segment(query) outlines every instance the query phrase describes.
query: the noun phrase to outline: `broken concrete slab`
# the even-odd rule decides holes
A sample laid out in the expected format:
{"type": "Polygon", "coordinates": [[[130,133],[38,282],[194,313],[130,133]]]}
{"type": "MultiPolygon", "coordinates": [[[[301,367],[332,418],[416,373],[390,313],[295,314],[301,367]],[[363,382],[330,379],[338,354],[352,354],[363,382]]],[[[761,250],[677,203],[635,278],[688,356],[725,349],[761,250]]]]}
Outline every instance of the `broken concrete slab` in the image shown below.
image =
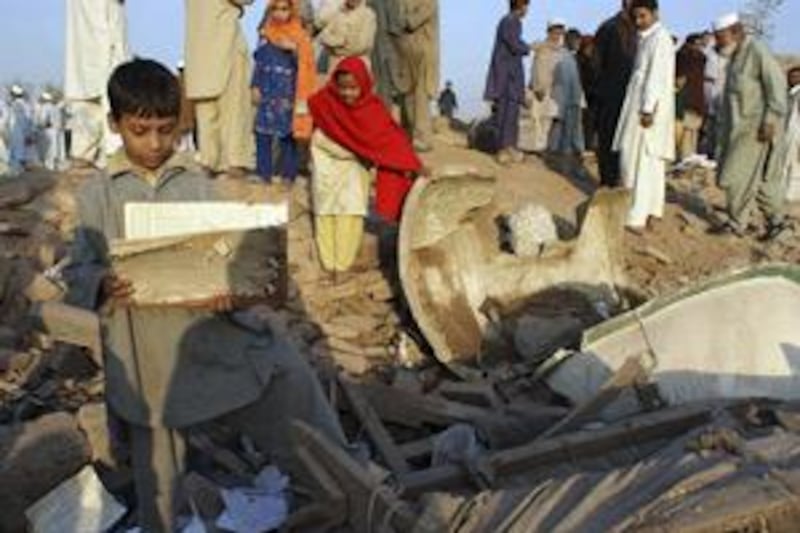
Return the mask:
{"type": "Polygon", "coordinates": [[[493,319],[489,317],[491,309],[510,310],[534,300],[538,294],[557,289],[572,291],[593,302],[601,302],[613,308],[619,302],[615,290],[625,285],[622,272],[624,223],[628,205],[628,194],[623,191],[601,191],[586,205],[579,236],[575,241],[555,243],[539,258],[519,258],[503,250],[497,223],[502,214],[494,201],[495,181],[480,175],[418,179],[407,201],[400,232],[398,260],[403,289],[413,315],[439,360],[454,369],[475,363],[493,319]]]}
{"type": "Polygon", "coordinates": [[[672,405],[698,400],[761,397],[786,400],[800,399],[800,267],[793,265],[772,265],[738,272],[697,285],[675,295],[657,299],[632,312],[613,319],[587,332],[580,351],[560,364],[547,380],[551,387],[577,404],[587,401],[628,358],[642,356],[651,380],[655,382],[662,397],[672,405]]]}
{"type": "Polygon", "coordinates": [[[34,316],[38,318],[40,327],[53,339],[62,342],[89,349],[95,362],[100,366],[102,351],[101,328],[99,316],[95,313],[90,311],[58,302],[45,302],[35,307],[33,311],[34,316]]]}

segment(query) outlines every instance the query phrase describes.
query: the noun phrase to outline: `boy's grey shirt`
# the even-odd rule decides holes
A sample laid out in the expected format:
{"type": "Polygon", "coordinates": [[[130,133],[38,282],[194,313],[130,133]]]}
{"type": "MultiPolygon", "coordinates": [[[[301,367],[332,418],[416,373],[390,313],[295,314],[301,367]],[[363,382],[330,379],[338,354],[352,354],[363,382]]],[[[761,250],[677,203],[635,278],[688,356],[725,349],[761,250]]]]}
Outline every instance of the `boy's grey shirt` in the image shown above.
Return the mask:
{"type": "MultiPolygon", "coordinates": [[[[289,349],[282,340],[246,329],[233,322],[226,316],[201,310],[174,308],[131,308],[111,310],[104,318],[104,350],[107,401],[114,412],[128,422],[141,425],[180,428],[211,419],[249,404],[261,396],[275,370],[268,355],[268,351],[289,349]]],[[[121,151],[112,158],[106,171],[87,182],[78,195],[79,226],[76,232],[71,264],[66,273],[70,288],[69,303],[92,309],[98,309],[102,279],[109,269],[108,242],[124,236],[124,205],[129,202],[170,202],[215,200],[213,182],[183,154],[176,154],[157,172],[158,178],[155,188],[137,172],[121,151]]]]}

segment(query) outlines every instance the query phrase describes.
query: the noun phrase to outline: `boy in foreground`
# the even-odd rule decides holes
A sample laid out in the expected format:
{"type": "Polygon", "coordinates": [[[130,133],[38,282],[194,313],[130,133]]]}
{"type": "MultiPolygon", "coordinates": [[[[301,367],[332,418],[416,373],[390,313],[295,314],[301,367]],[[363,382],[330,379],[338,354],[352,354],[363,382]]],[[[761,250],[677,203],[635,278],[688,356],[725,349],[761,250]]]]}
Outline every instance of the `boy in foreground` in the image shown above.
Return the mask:
{"type": "Polygon", "coordinates": [[[145,532],[173,530],[175,490],[185,465],[185,435],[199,424],[221,423],[248,437],[282,469],[297,477],[299,468],[288,438],[291,420],[301,420],[323,431],[333,442],[346,445],[344,434],[310,367],[274,327],[252,328],[239,322],[230,299],[220,298],[212,309],[175,307],[131,308],[132,284],[111,272],[108,254],[109,241],[124,237],[124,205],[129,202],[177,202],[214,200],[211,181],[183,154],[175,153],[181,95],[175,76],[160,64],[147,60],[135,60],[117,67],[108,85],[112,129],[121,135],[124,147],[109,160],[108,169],[85,185],[78,197],[79,222],[69,275],[71,303],[103,311],[105,329],[104,350],[107,401],[110,412],[128,428],[140,525],[145,532]]]}

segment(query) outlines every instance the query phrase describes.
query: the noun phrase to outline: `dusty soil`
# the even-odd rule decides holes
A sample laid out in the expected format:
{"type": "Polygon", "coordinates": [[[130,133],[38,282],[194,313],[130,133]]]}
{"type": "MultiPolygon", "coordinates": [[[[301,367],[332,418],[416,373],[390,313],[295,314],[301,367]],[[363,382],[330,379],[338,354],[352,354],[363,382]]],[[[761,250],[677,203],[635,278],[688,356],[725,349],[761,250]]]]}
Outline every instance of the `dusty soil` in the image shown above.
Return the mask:
{"type": "MultiPolygon", "coordinates": [[[[800,260],[800,231],[772,244],[761,244],[754,233],[746,238],[722,237],[706,233],[717,221],[725,203],[724,193],[715,186],[713,173],[699,168],[671,176],[668,181],[668,203],[664,217],[642,235],[626,232],[627,255],[625,269],[632,288],[644,295],[651,297],[671,292],[695,281],[705,279],[729,271],[767,262],[783,262],[794,263],[800,260]]],[[[498,198],[502,208],[510,210],[519,205],[531,202],[541,204],[554,214],[574,224],[576,208],[587,199],[598,186],[597,171],[593,156],[589,155],[581,161],[551,158],[547,160],[528,154],[524,162],[505,167],[498,165],[490,155],[464,149],[465,143],[456,133],[439,134],[440,141],[433,152],[425,156],[426,163],[434,169],[454,164],[470,166],[483,174],[495,176],[499,187],[498,198]]],[[[800,215],[800,205],[793,205],[788,209],[795,219],[800,215]]]]}

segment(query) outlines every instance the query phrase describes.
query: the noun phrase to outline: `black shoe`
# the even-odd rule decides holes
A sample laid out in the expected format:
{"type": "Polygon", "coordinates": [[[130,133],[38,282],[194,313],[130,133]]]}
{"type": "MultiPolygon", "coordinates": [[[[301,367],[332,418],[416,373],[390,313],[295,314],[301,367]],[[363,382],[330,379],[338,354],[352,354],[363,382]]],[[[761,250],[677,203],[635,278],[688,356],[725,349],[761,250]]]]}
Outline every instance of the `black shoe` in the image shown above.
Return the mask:
{"type": "Polygon", "coordinates": [[[792,224],[784,220],[776,223],[769,223],[765,232],[758,240],[762,242],[773,242],[789,232],[793,231],[793,224],[792,224]]]}

